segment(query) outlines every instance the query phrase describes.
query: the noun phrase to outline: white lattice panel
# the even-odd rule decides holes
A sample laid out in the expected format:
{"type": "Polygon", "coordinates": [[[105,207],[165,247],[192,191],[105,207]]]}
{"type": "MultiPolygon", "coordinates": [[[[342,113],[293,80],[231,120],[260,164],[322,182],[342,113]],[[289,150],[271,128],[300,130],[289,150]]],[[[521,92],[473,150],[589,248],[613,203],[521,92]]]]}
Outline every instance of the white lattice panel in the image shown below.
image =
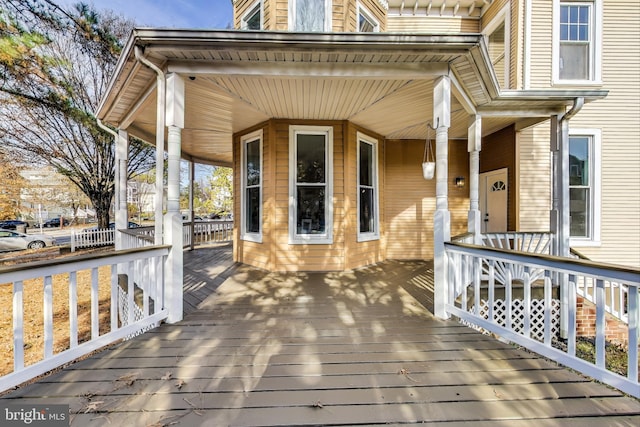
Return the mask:
{"type": "MultiPolygon", "coordinates": [[[[544,300],[539,300],[535,299],[531,300],[530,315],[530,337],[540,341],[544,341],[544,323],[545,307],[544,300]]],[[[520,299],[516,299],[512,301],[511,313],[512,317],[511,329],[520,334],[524,334],[524,320],[525,312],[524,301],[520,299]]],[[[493,321],[502,327],[506,327],[506,301],[499,299],[494,301],[493,310],[494,317],[493,321]]],[[[553,299],[551,302],[551,337],[557,336],[560,325],[560,300],[553,299]]],[[[481,300],[479,315],[485,319],[489,320],[489,302],[485,300],[481,300]]],[[[486,331],[482,328],[467,322],[462,322],[475,329],[486,333],[486,331]]],[[[469,312],[475,312],[475,306],[470,308],[469,312]]]]}

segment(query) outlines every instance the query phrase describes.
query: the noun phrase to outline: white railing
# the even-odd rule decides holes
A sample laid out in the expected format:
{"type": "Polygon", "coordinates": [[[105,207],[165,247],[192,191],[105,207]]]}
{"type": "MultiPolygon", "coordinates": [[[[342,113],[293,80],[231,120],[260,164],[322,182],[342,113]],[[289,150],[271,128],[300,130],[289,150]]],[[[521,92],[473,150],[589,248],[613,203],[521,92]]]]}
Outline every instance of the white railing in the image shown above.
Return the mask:
{"type": "Polygon", "coordinates": [[[72,231],[70,238],[71,251],[75,252],[76,249],[90,247],[106,246],[114,244],[115,233],[115,229],[86,229],[88,230],[76,231],[72,231]]]}
{"type": "Polygon", "coordinates": [[[192,236],[193,238],[193,245],[200,244],[231,241],[233,234],[233,221],[197,221],[199,222],[185,223],[183,229],[183,242],[185,247],[192,246],[192,236]]]}
{"type": "MultiPolygon", "coordinates": [[[[608,313],[625,323],[628,323],[628,317],[626,300],[628,300],[628,287],[623,284],[614,282],[609,282],[605,284],[605,308],[608,313]]],[[[596,284],[591,280],[582,280],[577,283],[577,294],[595,305],[596,298],[596,284]]],[[[572,247],[570,256],[576,259],[590,260],[572,247]]]]}
{"type": "Polygon", "coordinates": [[[165,298],[164,265],[170,250],[168,246],[157,246],[149,248],[110,252],[106,254],[81,256],[34,264],[0,267],[0,287],[12,287],[13,298],[12,327],[2,331],[2,347],[13,348],[13,370],[0,378],[0,391],[6,390],[107,345],[154,327],[167,317],[165,298]],[[28,347],[42,348],[42,354],[29,353],[28,347]],[[41,323],[34,333],[34,323],[41,323]],[[118,304],[118,297],[123,298],[123,304],[118,304]],[[42,306],[31,301],[43,301],[42,306]]]}
{"type": "Polygon", "coordinates": [[[638,289],[640,282],[640,270],[628,267],[607,265],[546,255],[529,254],[458,243],[445,243],[449,267],[450,288],[446,308],[449,313],[468,323],[475,325],[617,388],[636,397],[640,397],[640,387],[638,379],[638,346],[640,315],[640,299],[638,289]],[[605,291],[610,283],[619,283],[628,288],[626,307],[628,315],[628,343],[626,376],[611,371],[606,365],[605,312],[605,291]],[[594,283],[596,312],[595,327],[595,363],[584,360],[576,356],[577,327],[576,310],[577,285],[583,281],[594,283]],[[558,286],[568,286],[567,334],[566,342],[553,333],[554,292],[558,286]],[[542,333],[538,336],[532,332],[533,305],[532,288],[542,289],[541,308],[542,333]],[[517,313],[513,308],[513,285],[522,286],[523,296],[522,310],[517,313]],[[504,284],[496,281],[496,267],[499,263],[505,267],[504,284]],[[497,313],[496,292],[504,293],[504,303],[501,313],[497,313]],[[511,271],[522,271],[521,279],[513,279],[511,271]],[[480,297],[486,293],[486,301],[480,297]]]}

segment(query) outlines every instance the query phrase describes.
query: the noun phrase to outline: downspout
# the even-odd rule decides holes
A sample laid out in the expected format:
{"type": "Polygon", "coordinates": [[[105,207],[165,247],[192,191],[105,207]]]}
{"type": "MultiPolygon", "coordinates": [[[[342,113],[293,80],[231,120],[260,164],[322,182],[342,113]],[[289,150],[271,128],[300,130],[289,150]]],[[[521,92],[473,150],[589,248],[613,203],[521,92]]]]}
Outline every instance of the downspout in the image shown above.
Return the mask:
{"type": "MultiPolygon", "coordinates": [[[[115,207],[116,213],[120,206],[120,200],[122,196],[120,193],[122,182],[122,178],[120,175],[120,161],[122,160],[118,154],[118,148],[120,136],[117,132],[112,129],[104,124],[100,119],[96,117],[96,123],[98,123],[98,127],[112,136],[113,136],[113,141],[116,145],[116,160],[115,181],[117,185],[117,191],[115,192],[116,200],[115,207]]],[[[124,180],[125,192],[125,198],[126,196],[126,188],[127,182],[125,176],[124,180]]],[[[115,249],[121,249],[117,244],[115,249]]]]}
{"type": "Polygon", "coordinates": [[[156,138],[156,192],[154,201],[155,205],[155,213],[154,217],[155,231],[154,244],[159,245],[163,243],[163,189],[164,173],[165,117],[166,89],[166,79],[163,71],[145,57],[143,56],[141,47],[136,45],[134,50],[136,59],[157,73],[157,115],[156,138]]]}

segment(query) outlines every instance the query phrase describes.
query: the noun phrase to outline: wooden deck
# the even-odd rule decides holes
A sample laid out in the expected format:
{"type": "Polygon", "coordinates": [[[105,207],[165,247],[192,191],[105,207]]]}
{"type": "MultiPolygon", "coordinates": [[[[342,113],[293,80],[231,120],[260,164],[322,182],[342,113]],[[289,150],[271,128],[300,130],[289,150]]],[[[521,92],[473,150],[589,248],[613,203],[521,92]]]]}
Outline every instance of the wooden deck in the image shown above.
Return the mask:
{"type": "Polygon", "coordinates": [[[391,262],[343,273],[273,274],[234,264],[220,252],[223,248],[200,249],[185,255],[186,318],[177,325],[164,325],[4,397],[18,402],[71,404],[72,425],[155,426],[377,425],[426,424],[451,427],[458,426],[575,426],[640,425],[640,402],[533,355],[477,333],[453,321],[437,321],[417,299],[428,305],[433,275],[427,262],[391,262]]]}

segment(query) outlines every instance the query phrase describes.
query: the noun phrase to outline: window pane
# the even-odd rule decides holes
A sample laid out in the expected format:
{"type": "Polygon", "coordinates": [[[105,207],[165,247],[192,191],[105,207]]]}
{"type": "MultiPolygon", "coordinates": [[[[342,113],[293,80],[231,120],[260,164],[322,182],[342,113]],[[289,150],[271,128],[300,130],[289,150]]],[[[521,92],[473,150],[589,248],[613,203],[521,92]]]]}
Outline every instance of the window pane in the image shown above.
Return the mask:
{"type": "Polygon", "coordinates": [[[297,134],[297,150],[296,154],[297,166],[297,182],[302,183],[326,183],[325,170],[325,135],[297,134]]]}
{"type": "Polygon", "coordinates": [[[588,137],[570,137],[569,144],[570,186],[589,186],[589,143],[590,142],[588,137]]]}
{"type": "Polygon", "coordinates": [[[254,11],[252,11],[253,14],[248,17],[245,22],[245,29],[252,30],[260,30],[261,26],[260,5],[258,5],[254,11]]]}
{"type": "Polygon", "coordinates": [[[589,188],[570,188],[570,237],[589,237],[589,222],[590,224],[589,212],[590,208],[589,203],[589,188]]]}
{"type": "Polygon", "coordinates": [[[296,0],[296,31],[325,31],[325,0],[296,0]]]}
{"type": "Polygon", "coordinates": [[[374,219],[375,219],[374,204],[374,192],[372,188],[360,188],[360,233],[371,232],[375,232],[374,219]]]}
{"type": "Polygon", "coordinates": [[[254,187],[246,189],[246,213],[245,211],[246,219],[246,233],[260,233],[260,187],[254,187]]]}
{"type": "Polygon", "coordinates": [[[297,186],[297,234],[324,234],[326,225],[325,216],[325,188],[317,186],[297,186]]]}
{"type": "Polygon", "coordinates": [[[375,24],[363,14],[361,13],[360,12],[359,19],[359,32],[374,32],[375,30],[375,24]]]}
{"type": "Polygon", "coordinates": [[[258,185],[260,184],[260,141],[256,140],[250,142],[246,144],[246,177],[247,181],[246,182],[247,186],[258,185]]]}
{"type": "Polygon", "coordinates": [[[373,147],[370,143],[360,142],[360,151],[359,180],[360,178],[359,184],[362,186],[373,186],[373,147]]]}
{"type": "Polygon", "coordinates": [[[559,75],[561,79],[576,80],[585,80],[590,78],[589,71],[590,67],[589,62],[589,44],[585,43],[560,43],[560,68],[559,75]]]}

